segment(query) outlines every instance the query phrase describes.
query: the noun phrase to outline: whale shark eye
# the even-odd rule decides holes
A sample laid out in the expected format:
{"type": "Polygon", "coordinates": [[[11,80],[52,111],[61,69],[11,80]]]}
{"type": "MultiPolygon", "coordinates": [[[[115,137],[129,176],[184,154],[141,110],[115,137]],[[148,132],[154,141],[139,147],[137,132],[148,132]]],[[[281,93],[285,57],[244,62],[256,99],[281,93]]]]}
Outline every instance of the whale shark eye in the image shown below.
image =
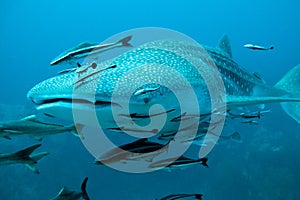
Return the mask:
{"type": "Polygon", "coordinates": [[[94,70],[97,66],[97,65],[94,61],[91,66],[94,70]]]}

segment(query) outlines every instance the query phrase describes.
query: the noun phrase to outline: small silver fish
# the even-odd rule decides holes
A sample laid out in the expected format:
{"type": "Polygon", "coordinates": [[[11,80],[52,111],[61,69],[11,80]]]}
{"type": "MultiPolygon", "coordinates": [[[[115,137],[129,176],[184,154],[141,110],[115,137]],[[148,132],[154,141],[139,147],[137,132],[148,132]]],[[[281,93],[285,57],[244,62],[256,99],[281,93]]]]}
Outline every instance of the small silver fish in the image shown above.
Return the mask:
{"type": "Polygon", "coordinates": [[[245,44],[244,47],[249,49],[256,50],[270,50],[274,49],[274,46],[272,45],[269,47],[265,47],[257,45],[251,44],[245,44]]]}
{"type": "Polygon", "coordinates": [[[132,36],[128,36],[114,43],[104,44],[98,44],[86,42],[82,43],[77,46],[66,51],[62,53],[53,60],[51,61],[50,65],[55,65],[60,63],[64,61],[68,61],[73,59],[74,58],[81,58],[89,55],[90,54],[101,53],[117,47],[132,47],[132,45],[128,42],[131,40],[132,36]]]}

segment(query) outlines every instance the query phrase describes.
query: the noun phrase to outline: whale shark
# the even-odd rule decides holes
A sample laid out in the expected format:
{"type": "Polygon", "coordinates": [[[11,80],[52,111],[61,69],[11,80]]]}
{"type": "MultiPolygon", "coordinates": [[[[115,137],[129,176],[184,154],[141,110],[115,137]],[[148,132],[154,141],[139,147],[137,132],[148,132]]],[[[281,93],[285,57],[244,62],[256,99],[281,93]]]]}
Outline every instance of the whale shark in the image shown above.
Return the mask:
{"type": "MultiPolygon", "coordinates": [[[[210,92],[202,75],[195,67],[195,63],[200,63],[203,72],[207,74],[206,79],[213,83],[216,78],[215,74],[210,74],[211,65],[215,65],[223,82],[223,87],[218,90],[226,92],[220,98],[227,110],[239,109],[249,106],[280,102],[284,111],[300,124],[300,64],[294,67],[274,86],[267,85],[263,79],[248,71],[233,60],[230,42],[226,34],[216,47],[202,46],[197,43],[172,39],[166,39],[147,42],[109,60],[93,63],[93,67],[84,66],[87,70],[83,74],[72,71],[54,76],[35,85],[27,94],[28,99],[34,103],[38,111],[50,117],[70,121],[74,120],[73,112],[79,111],[85,114],[95,108],[97,116],[100,120],[102,128],[109,130],[119,129],[121,123],[123,128],[132,130],[131,124],[125,120],[117,124],[114,120],[112,109],[120,109],[119,116],[123,119],[127,117],[145,126],[149,121],[150,116],[160,115],[159,111],[149,114],[150,107],[156,104],[162,105],[167,112],[167,120],[171,121],[180,115],[180,106],[174,97],[174,93],[167,87],[154,82],[159,79],[185,96],[185,103],[189,104],[189,96],[184,94],[186,88],[175,74],[179,74],[187,81],[194,91],[198,99],[198,105],[201,111],[201,115],[212,113],[210,92]],[[124,103],[129,103],[130,115],[122,111],[124,103]],[[146,78],[148,82],[141,85],[142,81],[146,78]]],[[[154,129],[141,128],[134,131],[157,133],[154,129]]],[[[82,117],[82,124],[88,123],[87,117],[82,117]]]]}

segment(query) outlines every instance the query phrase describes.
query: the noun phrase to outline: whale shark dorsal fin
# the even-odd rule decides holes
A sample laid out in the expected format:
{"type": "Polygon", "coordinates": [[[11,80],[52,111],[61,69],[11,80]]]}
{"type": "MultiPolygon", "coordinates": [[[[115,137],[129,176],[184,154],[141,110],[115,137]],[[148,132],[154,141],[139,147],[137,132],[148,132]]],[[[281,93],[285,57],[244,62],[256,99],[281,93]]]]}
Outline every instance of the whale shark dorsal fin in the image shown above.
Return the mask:
{"type": "Polygon", "coordinates": [[[226,35],[224,35],[221,39],[218,45],[218,48],[222,50],[224,52],[231,58],[232,58],[231,43],[230,45],[229,37],[226,35]]]}

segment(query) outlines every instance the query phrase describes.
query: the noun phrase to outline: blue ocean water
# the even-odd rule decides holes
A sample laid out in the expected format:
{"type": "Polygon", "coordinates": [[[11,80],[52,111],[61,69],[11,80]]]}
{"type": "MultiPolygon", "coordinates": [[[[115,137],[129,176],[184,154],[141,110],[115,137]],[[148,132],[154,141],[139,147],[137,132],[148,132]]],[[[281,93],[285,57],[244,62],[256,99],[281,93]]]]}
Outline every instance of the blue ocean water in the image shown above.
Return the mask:
{"type": "MultiPolygon", "coordinates": [[[[58,1],[7,1],[0,2],[0,42],[1,67],[0,92],[0,121],[24,117],[34,112],[33,104],[26,98],[26,93],[37,83],[55,75],[62,68],[50,67],[49,62],[61,52],[83,41],[102,41],[114,34],[133,28],[148,27],[164,27],[184,33],[202,44],[215,46],[223,34],[228,34],[231,42],[234,60],[250,71],[259,72],[267,83],[273,85],[290,69],[299,63],[300,29],[300,16],[298,10],[300,4],[297,0],[285,1],[196,1],[58,1]],[[250,51],[242,46],[247,43],[255,43],[267,46],[272,44],[276,47],[273,51],[250,51]]],[[[300,137],[300,125],[286,115],[277,104],[267,106],[271,111],[261,120],[258,126],[237,125],[234,129],[241,133],[242,143],[229,142],[217,145],[209,155],[209,169],[196,165],[186,169],[169,172],[160,171],[144,174],[128,174],[105,167],[100,167],[92,164],[94,159],[84,147],[79,139],[69,134],[50,136],[42,141],[41,151],[49,151],[50,155],[45,158],[38,164],[41,174],[37,175],[30,172],[26,167],[17,165],[0,167],[0,199],[22,200],[49,199],[57,194],[63,185],[78,190],[84,177],[89,176],[88,189],[91,199],[153,199],[174,193],[203,193],[205,199],[300,199],[298,187],[300,178],[299,170],[300,164],[298,157],[300,137]]],[[[10,141],[0,138],[0,152],[12,152],[39,142],[26,137],[19,137],[10,141]]]]}

